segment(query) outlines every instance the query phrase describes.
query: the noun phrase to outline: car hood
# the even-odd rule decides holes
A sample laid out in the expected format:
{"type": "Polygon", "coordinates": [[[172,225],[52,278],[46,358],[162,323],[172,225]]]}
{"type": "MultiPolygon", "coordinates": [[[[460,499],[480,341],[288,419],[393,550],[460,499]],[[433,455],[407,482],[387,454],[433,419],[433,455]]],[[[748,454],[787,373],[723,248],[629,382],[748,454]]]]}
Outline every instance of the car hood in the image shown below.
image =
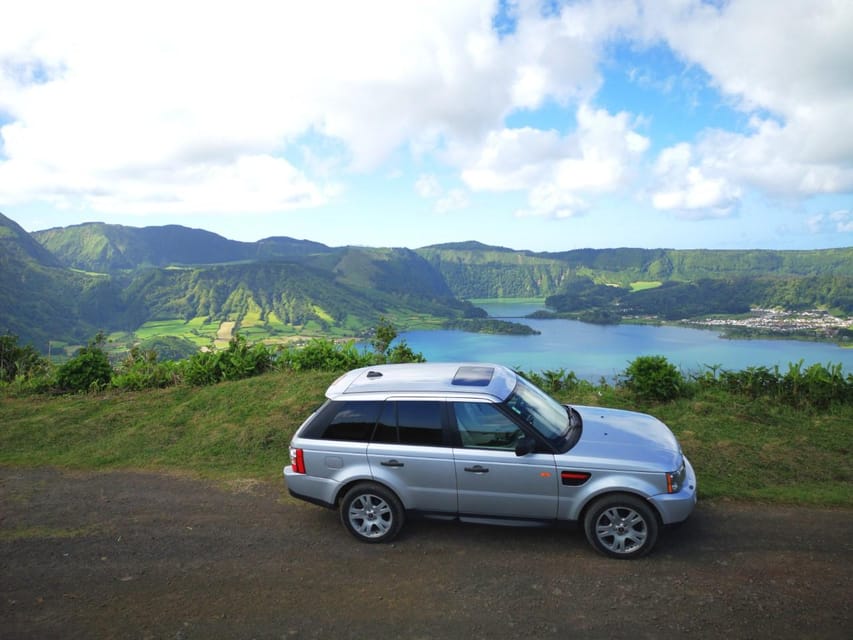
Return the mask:
{"type": "Polygon", "coordinates": [[[655,471],[671,471],[677,469],[682,461],[681,448],[676,438],[664,423],[650,415],[629,411],[596,407],[572,405],[583,419],[583,430],[579,440],[566,455],[576,463],[595,468],[655,471]]]}

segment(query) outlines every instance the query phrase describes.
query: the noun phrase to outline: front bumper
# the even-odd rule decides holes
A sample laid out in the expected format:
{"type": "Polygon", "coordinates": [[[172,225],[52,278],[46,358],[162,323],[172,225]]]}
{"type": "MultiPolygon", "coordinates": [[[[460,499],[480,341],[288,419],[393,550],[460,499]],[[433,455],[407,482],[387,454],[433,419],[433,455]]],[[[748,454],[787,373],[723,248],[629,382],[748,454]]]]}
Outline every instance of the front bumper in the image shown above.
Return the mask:
{"type": "Polygon", "coordinates": [[[697,481],[694,469],[686,457],[684,459],[686,470],[685,480],[681,490],[672,494],[659,494],[651,497],[650,501],[654,504],[661,516],[663,524],[673,524],[686,520],[692,512],[697,502],[697,481]]]}

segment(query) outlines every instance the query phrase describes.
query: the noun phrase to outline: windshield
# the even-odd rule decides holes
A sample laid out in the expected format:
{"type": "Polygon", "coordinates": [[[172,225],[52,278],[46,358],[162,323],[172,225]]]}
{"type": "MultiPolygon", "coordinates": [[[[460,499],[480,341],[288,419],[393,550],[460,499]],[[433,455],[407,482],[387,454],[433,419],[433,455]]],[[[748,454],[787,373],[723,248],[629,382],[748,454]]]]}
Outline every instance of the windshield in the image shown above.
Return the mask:
{"type": "Polygon", "coordinates": [[[565,407],[561,405],[534,385],[519,377],[517,385],[506,401],[506,406],[512,411],[520,416],[550,442],[554,443],[563,438],[568,431],[570,426],[569,415],[565,407]]]}

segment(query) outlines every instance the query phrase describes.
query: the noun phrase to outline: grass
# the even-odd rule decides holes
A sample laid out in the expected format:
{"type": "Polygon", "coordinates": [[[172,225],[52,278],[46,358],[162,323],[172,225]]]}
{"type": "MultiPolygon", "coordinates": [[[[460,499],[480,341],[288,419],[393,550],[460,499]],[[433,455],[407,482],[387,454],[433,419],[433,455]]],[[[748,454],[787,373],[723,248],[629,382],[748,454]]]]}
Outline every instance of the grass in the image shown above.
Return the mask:
{"type": "Polygon", "coordinates": [[[149,321],[135,330],[135,336],[127,341],[132,344],[136,340],[144,340],[156,337],[167,336],[173,336],[188,339],[200,347],[212,345],[220,326],[219,322],[207,323],[205,318],[197,317],[187,321],[179,318],[164,320],[149,321]]]}
{"type": "MultiPolygon", "coordinates": [[[[56,397],[0,397],[0,464],[88,469],[136,469],[190,473],[224,480],[235,478],[278,479],[288,459],[288,442],[299,425],[322,401],[324,390],[338,374],[316,372],[279,372],[203,388],[179,387],[144,392],[56,397]]],[[[618,407],[642,411],[659,417],[672,428],[697,471],[701,499],[727,499],[853,508],[853,405],[841,405],[826,411],[798,410],[764,400],[752,401],[719,392],[707,392],[694,398],[657,405],[641,405],[625,390],[600,387],[558,398],[572,403],[618,407]]]]}
{"type": "Polygon", "coordinates": [[[337,374],[313,373],[275,374],[202,388],[180,387],[136,393],[110,393],[94,396],[3,398],[0,410],[0,464],[35,466],[54,466],[78,469],[113,469],[124,468],[187,471],[210,477],[277,478],[288,459],[288,443],[295,429],[323,401],[323,391],[337,374]]]}
{"type": "Polygon", "coordinates": [[[638,291],[646,290],[660,287],[662,285],[662,281],[635,281],[630,284],[631,291],[635,292],[638,291]]]}

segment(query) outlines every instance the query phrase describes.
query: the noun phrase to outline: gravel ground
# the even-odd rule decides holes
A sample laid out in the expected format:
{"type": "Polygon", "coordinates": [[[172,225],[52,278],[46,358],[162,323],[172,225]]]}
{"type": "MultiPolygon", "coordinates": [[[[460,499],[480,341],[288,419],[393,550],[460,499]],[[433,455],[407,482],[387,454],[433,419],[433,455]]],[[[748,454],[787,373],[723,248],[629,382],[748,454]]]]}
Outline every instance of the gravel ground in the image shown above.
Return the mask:
{"type": "Polygon", "coordinates": [[[366,545],[347,535],[334,512],[290,499],[281,483],[237,482],[220,484],[154,473],[75,473],[46,469],[0,468],[0,638],[459,638],[721,638],[850,638],[853,625],[853,511],[701,502],[688,523],[663,534],[651,556],[635,561],[611,561],[592,552],[579,528],[516,529],[431,521],[409,521],[393,545],[366,545]]]}

